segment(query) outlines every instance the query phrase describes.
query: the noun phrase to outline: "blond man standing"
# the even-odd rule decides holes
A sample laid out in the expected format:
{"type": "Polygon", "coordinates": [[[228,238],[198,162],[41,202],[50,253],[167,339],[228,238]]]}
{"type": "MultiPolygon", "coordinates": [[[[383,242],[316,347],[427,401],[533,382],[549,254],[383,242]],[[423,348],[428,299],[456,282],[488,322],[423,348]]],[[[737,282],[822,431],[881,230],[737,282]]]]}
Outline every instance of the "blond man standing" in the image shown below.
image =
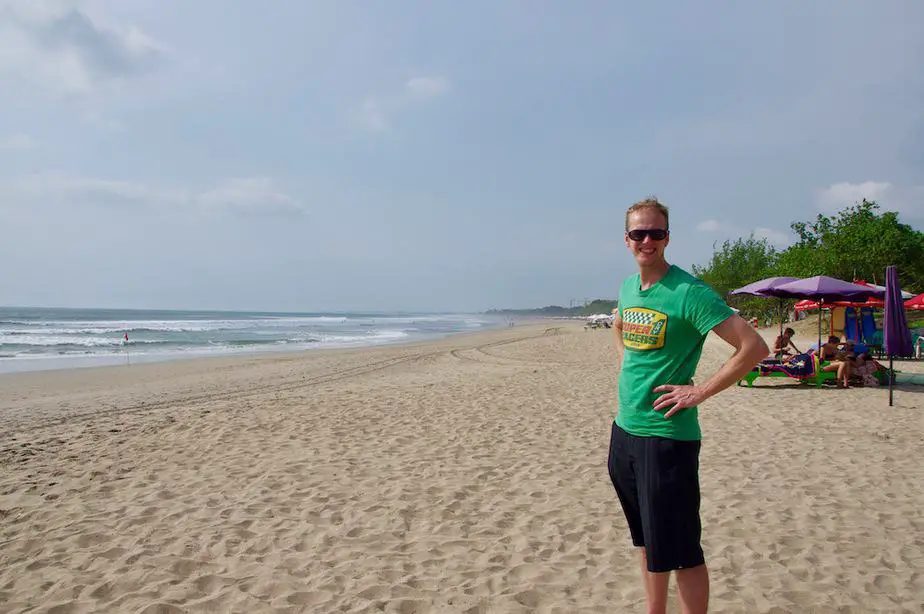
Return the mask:
{"type": "Polygon", "coordinates": [[[632,542],[639,550],[649,614],[665,614],[670,574],[675,573],[683,614],[707,613],[709,596],[709,578],[701,543],[699,457],[701,434],[698,418],[698,405],[740,379],[770,351],[763,339],[706,284],[666,260],[665,251],[670,239],[668,209],[654,198],[639,201],[627,210],[625,220],[625,242],[639,269],[622,283],[615,326],[617,351],[621,360],[618,409],[612,428],[607,468],[628,523],[632,542]],[[713,375],[699,386],[692,383],[706,337],[711,330],[736,349],[731,358],[713,375]]]}

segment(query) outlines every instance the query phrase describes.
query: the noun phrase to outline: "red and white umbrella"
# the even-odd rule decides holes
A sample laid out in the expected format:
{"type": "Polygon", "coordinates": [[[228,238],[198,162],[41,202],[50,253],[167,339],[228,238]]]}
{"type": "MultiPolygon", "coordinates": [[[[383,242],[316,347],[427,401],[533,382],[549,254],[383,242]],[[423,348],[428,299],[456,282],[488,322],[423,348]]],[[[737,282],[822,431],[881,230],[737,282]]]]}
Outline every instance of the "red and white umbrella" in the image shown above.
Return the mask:
{"type": "Polygon", "coordinates": [[[924,292],[910,299],[905,302],[905,308],[909,310],[913,310],[918,311],[924,310],[924,292]]]}

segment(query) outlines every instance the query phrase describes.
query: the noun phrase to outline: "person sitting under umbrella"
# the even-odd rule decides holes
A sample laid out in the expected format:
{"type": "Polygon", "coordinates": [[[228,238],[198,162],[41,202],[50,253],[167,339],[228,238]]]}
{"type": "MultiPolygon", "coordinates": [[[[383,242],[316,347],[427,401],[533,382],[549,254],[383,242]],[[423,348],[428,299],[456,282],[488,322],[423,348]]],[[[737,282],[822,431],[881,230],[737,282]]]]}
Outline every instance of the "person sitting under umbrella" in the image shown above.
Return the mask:
{"type": "Polygon", "coordinates": [[[795,335],[795,331],[791,328],[786,328],[781,336],[777,336],[774,345],[774,357],[780,360],[783,360],[794,355],[801,354],[792,341],[792,337],[795,335]]]}
{"type": "Polygon", "coordinates": [[[858,354],[851,367],[851,377],[862,386],[877,386],[881,384],[880,379],[876,377],[875,373],[886,373],[886,368],[867,353],[858,354]]]}
{"type": "Polygon", "coordinates": [[[823,344],[819,351],[820,367],[822,371],[837,371],[837,386],[843,388],[849,388],[849,379],[851,371],[851,362],[847,353],[839,347],[840,341],[840,337],[831,335],[828,339],[827,343],[823,344]]]}

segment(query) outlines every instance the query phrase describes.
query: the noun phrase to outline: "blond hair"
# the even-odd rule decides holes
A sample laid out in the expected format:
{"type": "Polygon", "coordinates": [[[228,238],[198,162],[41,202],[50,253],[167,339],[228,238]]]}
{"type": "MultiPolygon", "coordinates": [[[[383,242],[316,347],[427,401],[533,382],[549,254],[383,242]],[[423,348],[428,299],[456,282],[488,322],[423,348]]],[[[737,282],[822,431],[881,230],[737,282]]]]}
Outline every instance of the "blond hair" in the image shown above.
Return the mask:
{"type": "Polygon", "coordinates": [[[629,218],[634,213],[646,209],[656,209],[665,219],[666,225],[664,230],[669,230],[669,215],[668,208],[658,201],[656,197],[649,197],[634,204],[626,211],[625,220],[625,229],[627,233],[629,230],[629,218]]]}

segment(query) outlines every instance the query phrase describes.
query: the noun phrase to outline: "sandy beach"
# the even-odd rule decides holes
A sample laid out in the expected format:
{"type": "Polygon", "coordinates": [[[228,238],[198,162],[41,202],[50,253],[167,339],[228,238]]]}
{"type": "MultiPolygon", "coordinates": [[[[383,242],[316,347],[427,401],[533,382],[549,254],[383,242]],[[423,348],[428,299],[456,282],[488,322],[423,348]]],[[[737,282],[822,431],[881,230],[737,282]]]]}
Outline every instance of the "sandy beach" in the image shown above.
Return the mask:
{"type": "MultiPolygon", "coordinates": [[[[247,358],[227,358],[0,376],[0,612],[397,612],[402,613],[641,612],[645,609],[636,556],[607,473],[606,456],[617,385],[611,330],[583,330],[580,323],[553,321],[419,344],[247,358]]],[[[777,380],[760,380],[756,388],[733,387],[701,407],[704,547],[711,571],[713,612],[922,612],[924,602],[924,388],[898,390],[891,408],[884,388],[818,389],[777,380]]],[[[731,351],[711,334],[697,377],[709,376],[731,351]]],[[[903,362],[898,368],[922,373],[922,363],[903,362]]]]}

